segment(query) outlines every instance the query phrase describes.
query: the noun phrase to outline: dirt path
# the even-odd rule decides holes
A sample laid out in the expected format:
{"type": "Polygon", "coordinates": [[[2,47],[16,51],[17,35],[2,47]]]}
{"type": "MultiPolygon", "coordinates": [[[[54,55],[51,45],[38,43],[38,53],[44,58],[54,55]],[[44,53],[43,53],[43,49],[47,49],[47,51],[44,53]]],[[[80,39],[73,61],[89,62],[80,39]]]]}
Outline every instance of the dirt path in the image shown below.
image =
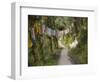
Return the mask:
{"type": "Polygon", "coordinates": [[[63,48],[61,52],[60,57],[58,63],[60,65],[67,65],[72,64],[72,63],[69,56],[68,55],[68,49],[67,48],[63,48]]]}
{"type": "Polygon", "coordinates": [[[68,49],[62,42],[62,38],[59,38],[58,43],[60,48],[62,48],[62,50],[60,54],[59,60],[58,61],[58,65],[68,65],[72,64],[71,58],[69,56],[68,49]]]}

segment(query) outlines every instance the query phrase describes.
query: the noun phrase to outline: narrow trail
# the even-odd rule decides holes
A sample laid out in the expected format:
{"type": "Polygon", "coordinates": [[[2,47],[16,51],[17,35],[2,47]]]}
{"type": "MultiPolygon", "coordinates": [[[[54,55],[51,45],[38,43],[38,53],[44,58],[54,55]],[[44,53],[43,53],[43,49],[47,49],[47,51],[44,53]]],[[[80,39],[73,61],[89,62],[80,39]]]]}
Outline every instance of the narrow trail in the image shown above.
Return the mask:
{"type": "Polygon", "coordinates": [[[72,64],[70,57],[68,55],[68,50],[69,49],[66,48],[62,49],[58,63],[60,65],[67,65],[72,64]]]}
{"type": "Polygon", "coordinates": [[[63,48],[61,52],[60,57],[58,61],[58,64],[61,65],[68,65],[72,64],[71,60],[68,53],[68,48],[66,48],[59,40],[60,47],[62,47],[63,48]]]}

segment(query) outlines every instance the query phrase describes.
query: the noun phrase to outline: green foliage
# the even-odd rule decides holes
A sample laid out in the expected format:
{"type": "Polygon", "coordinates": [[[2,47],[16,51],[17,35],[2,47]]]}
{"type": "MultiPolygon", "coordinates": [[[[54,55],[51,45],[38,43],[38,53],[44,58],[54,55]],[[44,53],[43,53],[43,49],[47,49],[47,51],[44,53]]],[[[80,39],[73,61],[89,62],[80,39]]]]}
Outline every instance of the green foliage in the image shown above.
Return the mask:
{"type": "Polygon", "coordinates": [[[74,63],[79,64],[87,64],[88,62],[88,58],[87,53],[88,55],[87,50],[87,45],[85,44],[86,45],[81,45],[81,47],[79,47],[79,45],[75,48],[71,49],[70,54],[71,58],[72,58],[74,63]]]}
{"type": "MultiPolygon", "coordinates": [[[[87,64],[88,62],[88,50],[87,37],[88,39],[87,30],[87,20],[87,19],[85,18],[81,19],[79,24],[81,24],[78,26],[82,27],[78,29],[81,31],[78,32],[76,38],[77,36],[78,44],[79,45],[75,46],[77,47],[70,50],[70,55],[74,61],[75,63],[82,64],[87,64]]],[[[77,23],[77,25],[78,25],[78,24],[77,23]]]]}
{"type": "Polygon", "coordinates": [[[70,43],[71,44],[74,40],[74,39],[70,34],[66,34],[68,35],[65,35],[63,39],[63,42],[68,48],[70,43]]]}
{"type": "Polygon", "coordinates": [[[34,46],[30,49],[34,49],[33,50],[29,52],[31,52],[29,55],[29,66],[36,66],[51,65],[56,65],[57,64],[57,60],[55,56],[57,56],[57,54],[55,53],[57,53],[59,49],[57,49],[57,45],[56,47],[57,43],[54,37],[50,37],[45,34],[41,34],[43,35],[38,35],[37,38],[36,42],[34,42],[36,43],[32,45],[34,46]],[[33,56],[31,53],[34,53],[33,56]],[[33,61],[32,59],[33,57],[33,61]]]}
{"type": "Polygon", "coordinates": [[[39,16],[29,15],[28,18],[28,65],[31,66],[38,66],[53,65],[57,65],[57,62],[59,58],[59,55],[61,51],[62,50],[58,48],[58,38],[54,36],[50,36],[45,33],[39,33],[41,32],[41,28],[44,23],[45,25],[45,26],[50,28],[54,30],[58,30],[60,31],[64,30],[69,29],[69,33],[62,36],[61,35],[62,39],[62,43],[65,43],[63,44],[67,46],[65,47],[69,47],[69,44],[73,42],[75,39],[75,37],[78,41],[78,45],[74,48],[70,49],[69,54],[70,52],[70,56],[74,62],[75,63],[82,64],[86,64],[88,62],[87,43],[87,30],[88,32],[87,28],[88,20],[86,17],[75,17],[59,16],[39,16]],[[33,26],[35,29],[35,35],[36,39],[35,40],[33,44],[32,37],[32,33],[31,33],[33,26]]]}

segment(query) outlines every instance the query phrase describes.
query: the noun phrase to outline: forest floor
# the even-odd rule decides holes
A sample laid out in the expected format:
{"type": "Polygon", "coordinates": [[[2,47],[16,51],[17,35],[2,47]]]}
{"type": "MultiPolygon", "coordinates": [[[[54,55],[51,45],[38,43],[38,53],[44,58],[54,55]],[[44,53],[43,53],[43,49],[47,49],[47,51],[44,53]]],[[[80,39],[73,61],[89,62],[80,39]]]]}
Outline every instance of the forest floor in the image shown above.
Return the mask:
{"type": "Polygon", "coordinates": [[[58,61],[58,65],[68,65],[73,64],[72,61],[73,60],[69,57],[68,48],[64,46],[61,42],[60,40],[59,42],[58,42],[60,47],[62,47],[62,52],[61,50],[60,56],[58,61]]]}

